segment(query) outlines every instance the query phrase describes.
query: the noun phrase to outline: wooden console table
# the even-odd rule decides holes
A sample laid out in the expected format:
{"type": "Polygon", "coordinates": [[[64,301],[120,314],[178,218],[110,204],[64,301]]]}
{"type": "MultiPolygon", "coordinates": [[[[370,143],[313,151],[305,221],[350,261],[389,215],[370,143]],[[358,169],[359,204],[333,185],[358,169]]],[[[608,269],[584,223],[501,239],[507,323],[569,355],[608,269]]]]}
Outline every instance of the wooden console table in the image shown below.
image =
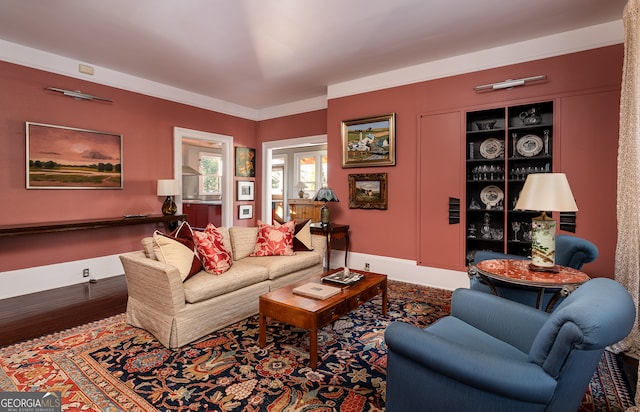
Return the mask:
{"type": "Polygon", "coordinates": [[[186,215],[172,215],[168,216],[162,215],[149,215],[147,216],[123,217],[100,219],[81,220],[52,223],[25,224],[0,226],[0,237],[61,232],[102,228],[143,224],[160,223],[164,223],[168,225],[173,222],[182,221],[186,219],[186,215]]]}
{"type": "Polygon", "coordinates": [[[330,267],[331,241],[334,240],[345,239],[345,258],[344,267],[347,267],[347,261],[349,246],[349,225],[343,225],[330,223],[329,225],[324,226],[319,223],[310,224],[310,230],[312,234],[325,236],[326,242],[325,260],[326,260],[324,269],[329,271],[330,267]]]}

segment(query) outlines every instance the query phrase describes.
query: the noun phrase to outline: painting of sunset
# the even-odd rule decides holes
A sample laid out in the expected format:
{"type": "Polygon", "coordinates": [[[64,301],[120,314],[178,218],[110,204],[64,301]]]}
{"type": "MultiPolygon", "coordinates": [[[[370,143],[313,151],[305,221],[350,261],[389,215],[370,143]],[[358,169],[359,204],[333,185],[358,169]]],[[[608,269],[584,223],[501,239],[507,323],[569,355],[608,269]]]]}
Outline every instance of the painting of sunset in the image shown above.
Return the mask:
{"type": "Polygon", "coordinates": [[[105,189],[122,189],[122,135],[116,134],[36,123],[26,122],[27,146],[27,188],[80,189],[90,188],[105,189]]]}

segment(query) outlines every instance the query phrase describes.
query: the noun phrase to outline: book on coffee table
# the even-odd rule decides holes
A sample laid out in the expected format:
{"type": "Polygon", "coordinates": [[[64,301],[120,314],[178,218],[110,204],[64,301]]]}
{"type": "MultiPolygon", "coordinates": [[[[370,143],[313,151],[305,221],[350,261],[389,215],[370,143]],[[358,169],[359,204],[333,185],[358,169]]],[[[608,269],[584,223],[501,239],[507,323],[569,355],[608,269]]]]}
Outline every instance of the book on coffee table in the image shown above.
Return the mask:
{"type": "Polygon", "coordinates": [[[341,288],[311,282],[297,287],[292,290],[293,293],[303,296],[308,297],[319,299],[325,299],[329,297],[333,296],[341,292],[341,288]]]}

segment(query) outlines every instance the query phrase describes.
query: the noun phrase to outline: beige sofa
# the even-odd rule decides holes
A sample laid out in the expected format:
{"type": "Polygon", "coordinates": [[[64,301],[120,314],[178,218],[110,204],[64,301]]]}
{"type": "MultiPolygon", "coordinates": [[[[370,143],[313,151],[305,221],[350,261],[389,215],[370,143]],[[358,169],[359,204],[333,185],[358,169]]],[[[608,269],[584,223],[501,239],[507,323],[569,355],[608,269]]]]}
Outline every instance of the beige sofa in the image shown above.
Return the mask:
{"type": "Polygon", "coordinates": [[[144,250],[127,253],[119,256],[124,268],[128,291],[126,318],[129,324],[150,331],[165,347],[174,348],[182,346],[218,329],[258,313],[259,309],[259,295],[306,278],[322,273],[326,242],[324,237],[311,234],[313,251],[298,251],[292,256],[253,257],[248,255],[255,249],[258,227],[219,228],[225,239],[225,243],[231,245],[233,260],[231,268],[219,276],[202,271],[182,282],[178,268],[159,261],[155,258],[152,237],[142,240],[144,250]]]}

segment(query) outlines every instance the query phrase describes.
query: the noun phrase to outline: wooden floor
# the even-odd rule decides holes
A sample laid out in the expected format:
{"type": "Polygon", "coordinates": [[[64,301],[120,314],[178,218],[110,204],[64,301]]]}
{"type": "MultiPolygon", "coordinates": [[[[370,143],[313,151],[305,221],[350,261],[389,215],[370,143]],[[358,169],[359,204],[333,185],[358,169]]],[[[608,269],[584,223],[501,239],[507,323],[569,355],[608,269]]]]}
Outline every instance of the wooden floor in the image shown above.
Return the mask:
{"type": "Polygon", "coordinates": [[[122,275],[98,280],[95,284],[88,282],[61,288],[0,300],[0,347],[30,339],[46,334],[56,332],[125,312],[126,308],[127,292],[125,277],[122,275]]]}

